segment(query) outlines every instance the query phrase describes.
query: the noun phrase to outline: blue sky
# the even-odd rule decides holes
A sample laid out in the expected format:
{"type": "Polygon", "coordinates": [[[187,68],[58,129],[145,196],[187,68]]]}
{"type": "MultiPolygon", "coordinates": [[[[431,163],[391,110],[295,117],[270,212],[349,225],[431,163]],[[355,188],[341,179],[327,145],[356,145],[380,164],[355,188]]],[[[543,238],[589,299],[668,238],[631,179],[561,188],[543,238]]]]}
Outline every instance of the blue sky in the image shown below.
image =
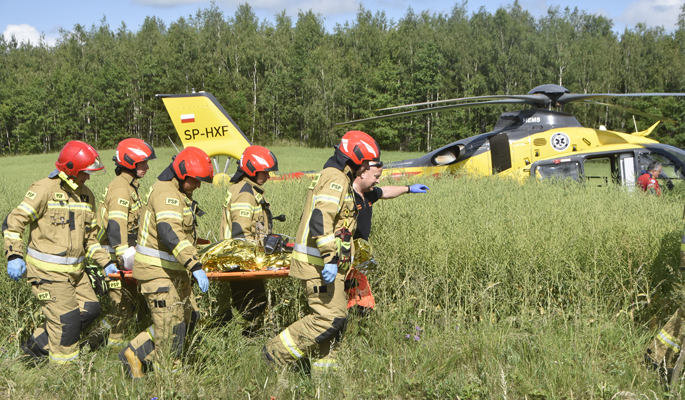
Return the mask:
{"type": "MultiPolygon", "coordinates": [[[[30,40],[35,43],[42,32],[48,44],[54,44],[60,29],[71,30],[76,23],[89,27],[94,24],[99,25],[104,15],[113,30],[119,27],[123,20],[130,31],[137,31],[146,16],[156,16],[168,24],[183,16],[194,15],[197,10],[209,7],[211,2],[202,0],[0,0],[0,31],[7,38],[13,34],[21,41],[30,40]]],[[[449,13],[455,4],[460,4],[461,0],[453,2],[432,0],[408,1],[374,0],[370,1],[348,0],[255,0],[248,2],[261,20],[273,22],[275,14],[283,10],[295,20],[299,10],[312,10],[322,16],[329,31],[338,23],[353,21],[360,4],[372,12],[385,11],[388,18],[397,21],[402,18],[410,6],[417,13],[423,11],[449,13]]],[[[569,0],[562,2],[555,0],[520,0],[520,4],[535,17],[543,16],[551,6],[577,8],[591,13],[604,15],[613,21],[615,31],[621,32],[626,28],[633,28],[638,23],[645,23],[649,26],[662,26],[668,31],[674,30],[681,7],[685,0],[605,0],[601,2],[594,0],[569,0]]],[[[482,6],[493,13],[497,8],[510,5],[513,1],[481,0],[466,3],[470,15],[482,6]]],[[[246,0],[216,0],[215,4],[227,15],[233,15],[240,4],[246,0]]]]}

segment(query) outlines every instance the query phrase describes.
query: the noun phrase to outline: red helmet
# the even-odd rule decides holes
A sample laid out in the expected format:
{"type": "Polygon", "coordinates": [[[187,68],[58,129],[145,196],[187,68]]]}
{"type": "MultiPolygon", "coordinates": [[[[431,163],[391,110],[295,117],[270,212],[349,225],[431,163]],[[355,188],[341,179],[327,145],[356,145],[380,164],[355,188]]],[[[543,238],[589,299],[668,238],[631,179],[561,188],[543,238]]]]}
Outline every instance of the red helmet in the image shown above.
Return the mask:
{"type": "Polygon", "coordinates": [[[80,141],[70,141],[62,149],[55,164],[58,170],[65,173],[69,176],[76,177],[79,172],[83,171],[91,174],[97,171],[102,171],[104,174],[104,167],[96,150],[88,144],[80,141]]]}
{"type": "Polygon", "coordinates": [[[118,144],[116,154],[113,160],[117,166],[133,170],[138,162],[146,161],[156,159],[156,156],[153,148],[143,140],[135,138],[129,138],[123,140],[118,144]]]}
{"type": "Polygon", "coordinates": [[[380,150],[375,140],[367,134],[361,131],[348,131],[342,138],[338,149],[352,162],[357,165],[361,165],[365,161],[380,161],[380,150]]]}
{"type": "Polygon", "coordinates": [[[255,177],[258,172],[278,171],[278,162],[274,154],[270,151],[262,146],[253,145],[246,148],[241,157],[239,164],[240,169],[246,174],[251,177],[255,177]]]}
{"type": "Polygon", "coordinates": [[[188,177],[192,177],[204,182],[212,183],[214,174],[214,170],[210,159],[204,151],[195,147],[187,147],[178,154],[174,159],[172,163],[173,170],[177,177],[182,180],[188,177]]]}

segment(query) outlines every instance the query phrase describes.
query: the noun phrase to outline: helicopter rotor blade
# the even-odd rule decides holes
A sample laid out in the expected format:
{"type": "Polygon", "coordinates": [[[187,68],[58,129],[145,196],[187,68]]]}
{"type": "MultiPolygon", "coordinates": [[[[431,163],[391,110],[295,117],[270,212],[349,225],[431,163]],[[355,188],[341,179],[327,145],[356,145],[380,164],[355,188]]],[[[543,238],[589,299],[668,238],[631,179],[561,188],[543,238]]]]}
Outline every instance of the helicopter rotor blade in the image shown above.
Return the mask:
{"type": "Polygon", "coordinates": [[[481,96],[470,97],[451,99],[440,100],[396,106],[378,109],[375,111],[384,111],[405,108],[414,107],[460,101],[483,100],[506,99],[524,100],[534,102],[538,105],[543,106],[550,102],[548,98],[543,95],[536,94],[532,95],[503,95],[481,96]]]}
{"type": "Polygon", "coordinates": [[[588,100],[584,100],[581,104],[591,104],[603,106],[611,107],[645,117],[656,120],[659,120],[664,122],[677,123],[677,121],[661,116],[656,115],[648,113],[638,110],[630,108],[607,103],[599,102],[588,100]]]}
{"type": "Polygon", "coordinates": [[[685,96],[685,93],[629,93],[621,94],[609,93],[604,94],[565,94],[560,97],[557,102],[562,105],[572,102],[578,102],[593,99],[612,97],[661,97],[676,96],[680,97],[685,96]]]}
{"type": "Polygon", "coordinates": [[[407,116],[423,114],[468,107],[480,107],[488,105],[507,104],[527,104],[539,108],[562,107],[568,103],[579,102],[584,102],[612,107],[646,117],[671,122],[676,121],[637,110],[609,104],[591,101],[592,100],[613,97],[650,97],[685,96],[685,93],[632,93],[572,94],[566,89],[557,85],[543,85],[535,88],[526,95],[501,95],[466,97],[462,98],[431,101],[378,109],[377,111],[397,110],[399,109],[464,101],[475,101],[477,102],[462,103],[408,111],[350,121],[332,125],[336,127],[342,127],[359,123],[383,120],[407,116]]]}
{"type": "Polygon", "coordinates": [[[408,111],[380,116],[372,117],[335,124],[333,127],[342,127],[365,122],[377,121],[413,115],[417,115],[442,111],[459,108],[478,107],[489,105],[506,104],[519,104],[538,105],[537,101],[518,99],[508,99],[506,100],[498,100],[469,103],[464,103],[452,105],[431,108],[408,111]]]}

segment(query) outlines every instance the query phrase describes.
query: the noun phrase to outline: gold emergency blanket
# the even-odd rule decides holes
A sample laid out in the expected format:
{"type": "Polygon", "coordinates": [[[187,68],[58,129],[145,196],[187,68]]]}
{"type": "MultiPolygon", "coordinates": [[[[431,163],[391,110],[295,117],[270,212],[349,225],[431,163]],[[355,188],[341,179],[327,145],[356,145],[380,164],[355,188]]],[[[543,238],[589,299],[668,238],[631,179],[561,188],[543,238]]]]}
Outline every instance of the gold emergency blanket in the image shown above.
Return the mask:
{"type": "MultiPolygon", "coordinates": [[[[240,270],[247,271],[257,271],[289,268],[291,254],[287,252],[275,251],[269,255],[265,253],[264,248],[259,242],[242,239],[226,239],[207,246],[198,253],[205,271],[213,271],[228,272],[240,270]]],[[[362,239],[354,239],[354,249],[353,266],[360,270],[373,269],[376,265],[372,252],[372,246],[366,241],[362,239]]]]}
{"type": "Polygon", "coordinates": [[[352,262],[352,266],[361,272],[365,274],[369,271],[376,269],[377,263],[373,255],[373,248],[371,244],[367,241],[363,239],[359,238],[354,240],[354,254],[352,262]]]}
{"type": "Polygon", "coordinates": [[[208,246],[199,253],[200,259],[206,271],[212,271],[229,272],[238,270],[249,271],[260,271],[270,269],[278,269],[290,267],[290,253],[275,251],[270,255],[266,254],[263,247],[259,242],[242,239],[226,239],[208,246]]]}

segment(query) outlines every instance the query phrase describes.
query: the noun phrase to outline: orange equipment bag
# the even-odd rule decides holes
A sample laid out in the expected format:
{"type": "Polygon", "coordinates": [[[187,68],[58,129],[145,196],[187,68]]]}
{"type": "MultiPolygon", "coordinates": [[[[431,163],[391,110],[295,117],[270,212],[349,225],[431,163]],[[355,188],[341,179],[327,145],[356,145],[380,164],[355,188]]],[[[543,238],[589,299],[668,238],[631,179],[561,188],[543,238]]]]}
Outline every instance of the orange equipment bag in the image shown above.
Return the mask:
{"type": "Polygon", "coordinates": [[[348,295],[348,303],[347,308],[350,309],[356,305],[367,308],[372,309],[375,307],[375,300],[366,276],[355,268],[351,268],[345,281],[345,289],[348,295]]]}

